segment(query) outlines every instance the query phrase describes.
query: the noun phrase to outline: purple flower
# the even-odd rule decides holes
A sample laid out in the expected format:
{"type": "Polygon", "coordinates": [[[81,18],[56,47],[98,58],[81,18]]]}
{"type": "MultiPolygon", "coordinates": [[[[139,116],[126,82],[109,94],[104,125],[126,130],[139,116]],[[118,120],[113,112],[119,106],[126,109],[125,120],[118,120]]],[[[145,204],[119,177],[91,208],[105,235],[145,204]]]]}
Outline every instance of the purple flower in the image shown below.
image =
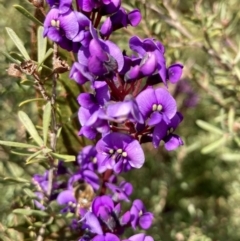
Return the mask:
{"type": "Polygon", "coordinates": [[[124,181],[120,183],[119,187],[111,183],[107,183],[105,184],[112,192],[113,193],[112,198],[114,202],[125,201],[129,201],[128,197],[132,194],[133,189],[132,184],[124,181]]]}
{"type": "Polygon", "coordinates": [[[176,102],[175,100],[167,90],[162,88],[160,88],[154,89],[150,87],[140,93],[136,98],[136,99],[139,109],[143,116],[149,126],[154,126],[161,122],[162,120],[167,123],[169,123],[171,118],[175,115],[177,108],[176,102]]]}
{"type": "Polygon", "coordinates": [[[77,159],[78,164],[80,165],[82,170],[88,169],[89,170],[93,171],[97,171],[101,173],[107,170],[106,169],[104,166],[100,166],[100,164],[105,158],[106,157],[98,153],[97,152],[95,146],[93,146],[89,145],[89,146],[84,147],[80,153],[78,154],[77,159]]]}
{"type": "Polygon", "coordinates": [[[149,212],[146,212],[145,208],[141,200],[138,199],[134,201],[130,211],[131,215],[131,224],[134,229],[136,229],[137,225],[144,229],[148,229],[151,225],[153,220],[153,214],[149,212]]]}
{"type": "Polygon", "coordinates": [[[126,134],[114,132],[106,135],[100,140],[98,142],[96,146],[97,151],[106,156],[105,160],[100,165],[106,165],[109,169],[113,169],[117,173],[124,172],[122,171],[127,171],[133,168],[141,168],[143,164],[145,159],[143,151],[138,141],[132,137],[126,134]]]}
{"type": "Polygon", "coordinates": [[[104,111],[102,109],[105,104],[109,99],[110,97],[109,98],[108,86],[103,82],[98,82],[100,83],[95,82],[95,87],[96,95],[85,93],[80,94],[78,98],[78,101],[81,106],[78,113],[79,120],[82,127],[79,133],[80,135],[84,135],[86,137],[90,139],[94,139],[99,131],[99,133],[101,133],[105,134],[105,133],[109,132],[110,128],[107,120],[104,120],[100,118],[100,114],[104,111]]]}
{"type": "Polygon", "coordinates": [[[103,195],[105,196],[96,197],[93,202],[92,205],[92,211],[94,215],[98,218],[103,226],[105,226],[104,231],[105,229],[107,233],[107,230],[120,234],[124,231],[123,226],[129,223],[130,221],[130,212],[126,212],[122,217],[118,217],[120,216],[121,209],[121,205],[119,204],[118,203],[115,207],[113,201],[109,196],[103,195]]]}
{"type": "MultiPolygon", "coordinates": [[[[78,53],[78,60],[79,64],[83,66],[82,68],[86,68],[87,72],[93,77],[88,80],[94,81],[94,79],[98,79],[115,76],[113,75],[122,69],[124,61],[122,53],[118,46],[108,40],[106,41],[99,39],[96,31],[90,22],[90,31],[93,39],[90,42],[88,47],[81,47],[78,53]]],[[[82,73],[83,76],[87,74],[82,73]]]]}
{"type": "Polygon", "coordinates": [[[183,145],[183,141],[182,140],[178,135],[174,134],[173,133],[177,127],[181,122],[183,119],[183,117],[178,111],[171,120],[170,123],[166,124],[165,122],[162,122],[155,126],[153,133],[153,144],[156,149],[159,145],[161,140],[163,140],[165,143],[165,148],[169,151],[174,150],[180,146],[181,145],[183,145]]]}
{"type": "Polygon", "coordinates": [[[123,27],[127,27],[128,23],[129,24],[132,26],[136,26],[140,23],[141,19],[141,14],[139,10],[137,9],[135,9],[127,14],[126,10],[125,9],[121,7],[116,13],[106,19],[101,27],[100,32],[102,36],[107,37],[114,31],[123,27]]]}
{"type": "Polygon", "coordinates": [[[142,123],[143,125],[144,121],[143,118],[139,110],[138,105],[136,101],[131,95],[127,95],[124,100],[123,102],[109,102],[106,104],[106,108],[105,112],[102,113],[101,118],[105,119],[119,123],[122,123],[126,121],[131,121],[136,123],[142,123]]]}
{"type": "MultiPolygon", "coordinates": [[[[61,13],[60,9],[54,8],[52,8],[47,15],[45,20],[44,23],[44,32],[43,34],[45,38],[46,36],[63,47],[64,47],[69,50],[72,50],[73,48],[74,43],[71,43],[71,41],[76,42],[80,42],[84,41],[86,31],[85,28],[89,26],[90,21],[86,16],[79,12],[69,10],[69,11],[62,13],[61,13]]],[[[75,44],[78,45],[78,43],[75,44]]]]}
{"type": "Polygon", "coordinates": [[[166,84],[167,76],[167,71],[164,54],[165,51],[163,45],[158,41],[154,41],[154,39],[149,38],[142,40],[139,37],[135,36],[130,39],[129,44],[131,49],[137,53],[138,53],[139,57],[143,59],[140,65],[141,66],[140,71],[146,76],[153,74],[156,70],[164,83],[166,84]]]}

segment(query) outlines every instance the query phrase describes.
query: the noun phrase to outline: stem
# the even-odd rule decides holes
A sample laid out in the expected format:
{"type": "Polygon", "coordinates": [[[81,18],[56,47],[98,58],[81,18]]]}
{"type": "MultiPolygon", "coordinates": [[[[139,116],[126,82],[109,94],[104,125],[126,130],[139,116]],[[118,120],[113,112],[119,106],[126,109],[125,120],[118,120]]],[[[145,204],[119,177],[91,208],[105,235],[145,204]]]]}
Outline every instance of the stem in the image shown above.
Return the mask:
{"type": "MultiPolygon", "coordinates": [[[[51,149],[52,149],[54,153],[56,151],[57,135],[58,128],[56,116],[56,103],[57,89],[57,85],[58,73],[55,73],[55,71],[53,71],[54,72],[52,76],[52,89],[51,98],[48,98],[48,101],[50,101],[52,107],[51,110],[51,124],[50,143],[51,149]]],[[[48,173],[48,181],[47,196],[48,198],[46,202],[46,206],[48,206],[50,202],[50,198],[52,194],[53,188],[53,184],[56,177],[57,160],[53,159],[50,155],[49,157],[49,163],[51,168],[50,169],[48,173]]],[[[43,235],[45,234],[46,224],[44,222],[39,231],[36,241],[43,241],[44,239],[43,235]]],[[[54,43],[53,46],[53,66],[54,70],[55,70],[55,66],[57,62],[58,48],[56,43],[54,43]]]]}

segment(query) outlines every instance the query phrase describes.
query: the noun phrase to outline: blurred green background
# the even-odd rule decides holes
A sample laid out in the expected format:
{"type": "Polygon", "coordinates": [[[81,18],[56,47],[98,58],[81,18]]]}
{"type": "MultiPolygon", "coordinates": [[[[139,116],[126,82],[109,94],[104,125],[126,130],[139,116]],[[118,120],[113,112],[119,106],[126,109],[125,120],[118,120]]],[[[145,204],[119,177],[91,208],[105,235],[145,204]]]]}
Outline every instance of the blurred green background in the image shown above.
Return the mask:
{"type": "MultiPolygon", "coordinates": [[[[221,1],[217,0],[163,0],[159,1],[151,0],[132,0],[131,3],[123,1],[124,8],[130,10],[136,7],[140,8],[143,16],[142,23],[136,28],[130,27],[115,34],[112,39],[129,52],[128,45],[128,39],[130,35],[138,35],[143,38],[148,37],[153,37],[161,41],[165,47],[165,54],[168,65],[177,62],[184,64],[184,73],[181,81],[177,85],[168,87],[177,99],[179,108],[184,116],[184,120],[176,131],[184,140],[185,145],[177,150],[169,153],[162,147],[157,150],[149,145],[144,146],[147,158],[144,168],[132,172],[124,176],[134,184],[134,197],[143,199],[148,209],[155,213],[154,225],[148,232],[158,241],[240,241],[240,133],[240,63],[240,14],[239,10],[240,0],[221,1]]],[[[26,138],[26,134],[17,117],[17,110],[27,108],[33,119],[37,120],[36,105],[30,104],[25,107],[18,107],[18,103],[36,94],[31,88],[21,86],[15,78],[8,76],[6,71],[9,62],[4,55],[0,55],[0,126],[0,140],[21,141],[26,138]]],[[[31,50],[31,23],[12,7],[13,4],[20,4],[33,13],[35,9],[26,1],[11,0],[7,1],[0,0],[0,11],[2,15],[0,22],[0,51],[10,52],[16,50],[13,44],[7,35],[4,27],[11,27],[24,42],[29,51],[31,50]]],[[[14,203],[18,201],[22,186],[2,181],[0,200],[0,240],[22,240],[19,233],[14,232],[11,228],[17,225],[16,217],[10,211],[15,207],[14,203]]],[[[0,169],[0,177],[23,177],[29,180],[36,169],[41,167],[36,165],[28,166],[24,165],[24,159],[12,154],[10,148],[0,147],[1,154],[0,169]]]]}

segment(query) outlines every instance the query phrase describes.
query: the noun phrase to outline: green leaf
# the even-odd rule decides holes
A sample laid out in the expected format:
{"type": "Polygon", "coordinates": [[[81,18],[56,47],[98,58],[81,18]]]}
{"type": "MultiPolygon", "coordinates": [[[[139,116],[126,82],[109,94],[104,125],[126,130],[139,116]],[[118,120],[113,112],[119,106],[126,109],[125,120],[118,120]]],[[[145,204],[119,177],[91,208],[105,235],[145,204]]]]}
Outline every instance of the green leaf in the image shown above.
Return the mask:
{"type": "Polygon", "coordinates": [[[233,127],[234,129],[234,124],[235,110],[234,111],[233,107],[231,107],[228,113],[228,128],[230,133],[234,133],[233,127]]]}
{"type": "Polygon", "coordinates": [[[40,147],[42,147],[44,143],[43,142],[42,138],[39,135],[35,127],[30,119],[26,113],[22,111],[19,111],[18,114],[20,120],[25,127],[27,131],[28,131],[31,136],[40,147]]]}
{"type": "Polygon", "coordinates": [[[6,27],[6,30],[8,34],[16,46],[19,50],[20,52],[26,60],[30,60],[30,55],[29,57],[28,53],[25,48],[22,42],[15,32],[10,28],[6,27]]]}
{"type": "MultiPolygon", "coordinates": [[[[44,28],[41,26],[39,26],[37,34],[38,42],[38,63],[42,63],[45,57],[47,46],[47,38],[44,38],[43,35],[44,28]]],[[[39,69],[40,72],[41,68],[41,66],[39,69]]]]}
{"type": "Polygon", "coordinates": [[[32,216],[47,217],[50,215],[46,213],[46,212],[38,210],[24,209],[18,208],[20,209],[17,209],[13,210],[13,213],[18,214],[29,216],[34,215],[32,216]]]}
{"type": "Polygon", "coordinates": [[[17,10],[29,19],[38,25],[44,25],[36,18],[27,10],[21,6],[19,5],[13,5],[17,10]]]}
{"type": "Polygon", "coordinates": [[[217,134],[222,135],[223,133],[224,132],[220,129],[206,122],[201,120],[197,120],[196,123],[198,126],[207,131],[217,134]]]}
{"type": "Polygon", "coordinates": [[[0,145],[10,146],[14,147],[25,148],[40,148],[37,146],[33,145],[24,143],[14,142],[8,141],[4,141],[0,140],[0,145]]]}
{"type": "Polygon", "coordinates": [[[207,154],[212,152],[216,149],[221,147],[224,143],[226,139],[225,137],[222,138],[204,147],[201,151],[202,154],[207,154]]]}
{"type": "Polygon", "coordinates": [[[13,183],[30,183],[30,181],[23,178],[17,178],[7,177],[2,179],[4,180],[2,181],[13,183]]]}
{"type": "Polygon", "coordinates": [[[23,190],[26,194],[28,196],[32,199],[36,199],[37,198],[34,192],[33,192],[29,189],[28,188],[24,188],[23,190]]]}
{"type": "Polygon", "coordinates": [[[45,105],[43,115],[43,135],[44,145],[48,144],[47,143],[48,132],[51,119],[51,103],[49,102],[45,105]]]}
{"type": "MultiPolygon", "coordinates": [[[[19,156],[28,156],[32,154],[30,153],[25,153],[13,151],[11,151],[11,153],[19,156]]],[[[37,146],[37,148],[38,148],[38,147],[37,146]]]]}
{"type": "Polygon", "coordinates": [[[76,159],[76,157],[71,155],[67,155],[55,153],[51,153],[52,155],[53,156],[57,158],[61,159],[67,162],[75,161],[76,159]]]}
{"type": "Polygon", "coordinates": [[[28,103],[35,101],[44,101],[44,99],[42,98],[36,98],[32,99],[29,99],[21,102],[18,106],[20,107],[28,103]]]}
{"type": "MultiPolygon", "coordinates": [[[[41,66],[46,59],[53,53],[53,49],[51,48],[49,49],[48,50],[41,62],[40,61],[39,66],[41,66]]],[[[50,70],[52,69],[47,66],[43,65],[43,67],[48,69],[50,70]]]]}
{"type": "Polygon", "coordinates": [[[21,62],[18,60],[14,58],[9,54],[5,52],[1,51],[0,52],[1,53],[12,63],[20,64],[21,62]]]}
{"type": "Polygon", "coordinates": [[[225,153],[221,155],[221,158],[222,160],[232,162],[230,161],[234,162],[236,161],[239,162],[240,160],[240,153],[225,153]]]}
{"type": "Polygon", "coordinates": [[[40,150],[36,152],[31,155],[27,158],[26,163],[28,163],[33,159],[42,153],[42,150],[40,150]]]}

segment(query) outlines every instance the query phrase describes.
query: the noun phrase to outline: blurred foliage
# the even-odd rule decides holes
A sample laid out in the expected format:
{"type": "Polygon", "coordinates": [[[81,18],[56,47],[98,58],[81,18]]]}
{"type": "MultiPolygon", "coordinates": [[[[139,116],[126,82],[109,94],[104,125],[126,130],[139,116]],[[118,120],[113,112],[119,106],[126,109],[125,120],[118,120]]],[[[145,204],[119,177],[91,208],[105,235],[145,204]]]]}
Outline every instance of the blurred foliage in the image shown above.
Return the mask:
{"type": "MultiPolygon", "coordinates": [[[[129,36],[136,35],[155,38],[164,43],[168,65],[177,61],[184,64],[184,74],[181,82],[170,89],[177,99],[180,111],[184,114],[184,120],[177,130],[186,144],[177,151],[169,153],[162,148],[156,150],[146,144],[147,162],[142,170],[136,170],[125,176],[135,186],[134,197],[143,199],[148,208],[155,213],[155,219],[154,226],[148,232],[157,241],[223,241],[227,240],[240,241],[240,153],[239,149],[240,143],[240,110],[239,106],[240,94],[240,36],[239,29],[240,19],[239,10],[240,0],[171,0],[133,0],[124,2],[124,7],[129,10],[135,7],[140,8],[143,16],[142,23],[136,29],[130,27],[115,34],[113,38],[121,47],[129,52],[128,43],[129,36]]],[[[0,174],[1,192],[5,194],[0,196],[0,240],[34,240],[35,231],[41,226],[39,216],[34,220],[11,213],[14,208],[22,208],[27,200],[31,200],[28,195],[19,196],[24,191],[29,190],[31,177],[38,169],[39,174],[44,170],[40,164],[25,165],[24,158],[12,154],[10,149],[3,146],[1,150],[0,174]],[[8,179],[7,183],[4,177],[21,178],[28,181],[20,184],[8,179]]],[[[28,136],[19,121],[16,114],[19,109],[27,112],[35,123],[41,124],[41,106],[31,102],[19,108],[17,104],[29,98],[36,98],[36,92],[28,86],[19,84],[19,80],[8,76],[6,70],[9,62],[4,56],[0,54],[1,70],[0,96],[1,100],[0,111],[0,140],[21,141],[25,140],[28,136]]],[[[8,52],[15,56],[13,52],[18,53],[5,31],[6,26],[12,28],[24,42],[25,46],[29,52],[31,57],[36,60],[36,42],[33,31],[32,23],[13,8],[12,4],[20,4],[34,14],[34,8],[26,1],[11,0],[7,1],[0,0],[0,11],[8,13],[0,19],[0,51],[8,52]]],[[[74,154],[78,151],[83,143],[76,135],[79,127],[74,115],[78,107],[74,99],[81,90],[65,74],[60,76],[58,106],[62,114],[63,136],[58,148],[61,153],[74,154]]],[[[52,222],[47,231],[50,239],[61,240],[68,240],[68,230],[62,229],[67,220],[61,220],[52,222]]],[[[71,65],[73,59],[62,50],[61,55],[71,65]]],[[[44,70],[42,74],[47,75],[48,71],[44,70]]]]}

